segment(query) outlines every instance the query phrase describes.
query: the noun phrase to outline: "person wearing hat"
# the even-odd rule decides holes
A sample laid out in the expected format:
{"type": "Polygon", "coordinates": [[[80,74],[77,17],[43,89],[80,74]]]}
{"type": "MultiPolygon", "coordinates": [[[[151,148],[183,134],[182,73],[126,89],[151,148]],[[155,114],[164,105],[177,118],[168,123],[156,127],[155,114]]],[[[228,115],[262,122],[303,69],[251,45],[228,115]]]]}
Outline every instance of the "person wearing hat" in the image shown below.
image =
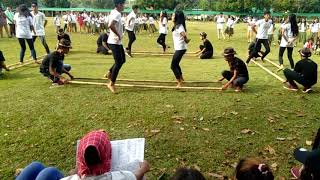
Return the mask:
{"type": "Polygon", "coordinates": [[[208,59],[212,58],[213,54],[213,47],[211,43],[207,38],[207,34],[205,32],[201,32],[200,35],[202,37],[200,37],[203,42],[203,45],[200,45],[200,49],[197,53],[196,51],[196,56],[197,56],[201,59],[208,59]]]}
{"type": "Polygon", "coordinates": [[[230,71],[225,70],[222,73],[223,78],[218,81],[221,81],[227,78],[228,82],[224,85],[223,84],[222,90],[225,90],[231,86],[231,87],[235,88],[235,91],[238,92],[242,91],[243,87],[244,84],[248,82],[249,78],[249,75],[246,64],[240,59],[236,57],[235,58],[236,51],[232,48],[230,47],[225,49],[223,54],[225,58],[226,62],[227,61],[230,68],[230,71]]]}
{"type": "Polygon", "coordinates": [[[110,50],[110,48],[107,42],[108,40],[108,34],[106,33],[101,33],[98,39],[97,40],[97,53],[102,53],[100,54],[108,55],[110,50]]]}
{"type": "Polygon", "coordinates": [[[112,93],[116,93],[115,88],[115,83],[119,72],[122,66],[125,62],[125,60],[126,62],[124,49],[122,44],[123,28],[121,20],[121,13],[124,9],[125,5],[125,0],[114,0],[115,8],[111,11],[109,19],[109,24],[110,34],[108,38],[108,43],[112,51],[112,52],[115,62],[111,68],[110,68],[107,76],[110,81],[110,82],[107,86],[110,90],[112,93]]]}
{"type": "Polygon", "coordinates": [[[40,72],[45,76],[49,78],[52,82],[60,85],[63,84],[67,83],[67,79],[66,81],[61,75],[63,73],[67,74],[73,80],[73,76],[69,73],[71,69],[71,66],[63,63],[64,59],[64,55],[68,53],[71,46],[70,41],[63,39],[59,42],[57,50],[45,56],[40,67],[40,72]]]}
{"type": "Polygon", "coordinates": [[[58,31],[57,37],[58,43],[59,43],[61,39],[63,39],[68,40],[71,44],[71,41],[70,36],[66,33],[65,33],[64,29],[60,28],[58,31]]]}
{"type": "Polygon", "coordinates": [[[284,88],[294,91],[298,91],[298,87],[295,81],[304,86],[303,92],[306,93],[312,91],[311,87],[315,84],[317,83],[317,64],[309,58],[311,56],[311,52],[309,48],[304,48],[299,51],[302,59],[295,64],[294,70],[288,69],[284,69],[284,74],[287,80],[288,81],[284,84],[284,88]]]}
{"type": "Polygon", "coordinates": [[[1,50],[0,51],[0,76],[2,73],[2,69],[6,69],[4,70],[9,71],[9,67],[8,69],[5,63],[4,64],[5,59],[1,50]]]}
{"type": "MultiPolygon", "coordinates": [[[[263,61],[266,56],[270,51],[270,46],[268,40],[268,31],[271,26],[272,26],[272,22],[270,14],[270,11],[265,11],[264,14],[264,19],[262,19],[258,20],[252,28],[253,31],[256,35],[256,46],[254,47],[262,47],[261,45],[262,43],[265,48],[265,52],[262,55],[261,60],[263,61]],[[256,30],[255,26],[258,26],[258,31],[256,30]]],[[[260,50],[258,48],[251,53],[247,59],[246,63],[248,64],[253,57],[258,53],[256,52],[260,50]]]]}
{"type": "Polygon", "coordinates": [[[33,38],[33,42],[35,42],[35,41],[38,36],[40,40],[45,49],[47,54],[51,53],[50,52],[49,48],[46,42],[45,35],[45,29],[47,22],[47,18],[46,20],[45,14],[39,11],[38,10],[38,6],[37,2],[33,2],[31,5],[32,10],[31,13],[33,17],[33,26],[35,30],[35,33],[32,34],[33,38]]]}

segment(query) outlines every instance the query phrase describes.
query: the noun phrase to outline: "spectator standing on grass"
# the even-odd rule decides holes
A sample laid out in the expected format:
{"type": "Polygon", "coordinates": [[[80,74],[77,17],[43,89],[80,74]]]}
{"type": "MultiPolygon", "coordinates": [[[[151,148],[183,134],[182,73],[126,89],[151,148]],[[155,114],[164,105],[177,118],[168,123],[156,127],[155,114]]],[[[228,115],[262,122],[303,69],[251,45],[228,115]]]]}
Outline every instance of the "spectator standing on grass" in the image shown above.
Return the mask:
{"type": "Polygon", "coordinates": [[[295,42],[296,38],[297,39],[299,31],[297,23],[295,14],[291,14],[291,15],[287,17],[284,23],[281,28],[282,37],[281,39],[279,51],[279,63],[280,67],[279,70],[282,70],[283,68],[283,55],[285,50],[287,49],[287,54],[290,64],[291,69],[295,68],[294,67],[294,61],[292,57],[293,50],[295,42]]]}
{"type": "Polygon", "coordinates": [[[7,23],[7,17],[5,13],[4,12],[0,6],[0,37],[3,38],[3,30],[4,28],[9,38],[11,38],[11,37],[8,30],[7,23]]]}
{"type": "Polygon", "coordinates": [[[71,22],[71,32],[77,32],[77,17],[76,12],[75,14],[72,10],[70,14],[71,22]]]}
{"type": "Polygon", "coordinates": [[[230,47],[225,49],[223,54],[225,59],[228,64],[230,68],[230,70],[228,71],[226,70],[222,72],[222,74],[223,78],[218,81],[224,81],[222,80],[227,79],[228,81],[224,86],[223,84],[222,90],[225,90],[229,88],[230,87],[235,88],[236,93],[237,92],[241,92],[243,88],[244,84],[246,84],[247,83],[249,79],[249,75],[246,64],[240,59],[236,57],[235,58],[236,51],[232,48],[230,47]]]}
{"type": "Polygon", "coordinates": [[[165,52],[167,47],[165,42],[166,40],[166,36],[168,33],[168,23],[167,12],[165,11],[161,11],[160,13],[159,30],[160,35],[159,36],[157,40],[157,43],[161,45],[163,49],[163,52],[165,52]]]}
{"type": "Polygon", "coordinates": [[[320,28],[320,25],[318,17],[317,19],[316,17],[310,25],[311,35],[312,40],[313,38],[313,42],[316,42],[320,28]]]}
{"type": "Polygon", "coordinates": [[[225,17],[224,19],[223,13],[219,13],[221,14],[218,16],[216,21],[217,25],[217,35],[219,40],[221,39],[221,35],[223,39],[225,39],[224,32],[223,32],[225,21],[225,17]]]}
{"type": "Polygon", "coordinates": [[[32,16],[28,8],[25,4],[21,4],[17,9],[17,13],[15,14],[14,19],[16,26],[16,36],[18,39],[21,48],[20,53],[20,63],[22,64],[24,59],[26,48],[25,40],[27,43],[31,52],[32,57],[35,62],[38,63],[37,60],[36,52],[35,50],[31,32],[32,30],[35,35],[36,33],[36,32],[33,25],[33,21],[32,16]]]}
{"type": "Polygon", "coordinates": [[[115,8],[111,11],[109,19],[109,24],[110,34],[108,39],[108,43],[112,51],[112,52],[115,62],[111,68],[110,68],[107,76],[110,81],[110,82],[107,86],[112,93],[116,93],[115,86],[116,80],[119,72],[123,64],[125,63],[126,59],[124,50],[122,44],[123,30],[123,26],[121,20],[121,13],[124,9],[125,5],[124,6],[125,0],[114,0],[115,8]]]}
{"type": "Polygon", "coordinates": [[[299,40],[300,44],[302,42],[304,45],[306,42],[306,32],[308,28],[308,23],[307,25],[306,19],[307,18],[304,17],[300,18],[300,19],[298,23],[299,31],[299,40]]]}
{"type": "Polygon", "coordinates": [[[307,93],[312,91],[311,87],[317,83],[317,64],[308,57],[311,57],[311,53],[310,49],[306,48],[301,49],[299,52],[301,56],[301,60],[297,62],[293,70],[289,69],[284,69],[284,74],[287,80],[287,84],[284,84],[284,88],[294,91],[298,91],[298,87],[296,83],[294,82],[296,82],[304,86],[303,93],[307,93]]]}
{"type": "Polygon", "coordinates": [[[253,32],[252,29],[252,25],[253,27],[255,23],[255,19],[250,16],[249,15],[247,22],[247,39],[248,43],[251,43],[252,41],[253,32]]]}
{"type": "Polygon", "coordinates": [[[53,23],[56,28],[56,33],[58,33],[58,31],[61,27],[61,21],[60,14],[56,14],[56,15],[53,20],[53,23]]]}
{"type": "Polygon", "coordinates": [[[137,15],[139,8],[137,5],[133,5],[132,8],[132,10],[126,18],[125,23],[125,28],[127,32],[128,36],[129,39],[128,44],[126,48],[126,52],[129,57],[132,57],[132,45],[135,41],[136,40],[136,36],[134,31],[135,21],[137,17],[137,15]]]}
{"type": "Polygon", "coordinates": [[[10,35],[11,37],[15,37],[15,31],[14,16],[14,12],[12,11],[12,7],[10,6],[8,6],[6,12],[5,10],[5,14],[7,18],[7,24],[9,25],[10,35]]]}
{"type": "MultiPolygon", "coordinates": [[[[252,29],[255,34],[256,32],[256,43],[255,47],[261,47],[261,43],[265,47],[265,51],[262,55],[261,60],[263,61],[264,59],[270,51],[270,46],[268,40],[268,29],[271,27],[272,23],[271,17],[270,15],[270,11],[265,11],[264,14],[264,18],[257,21],[253,27],[252,25],[252,29]],[[258,31],[254,28],[257,26],[258,26],[258,31]]],[[[249,63],[252,57],[253,58],[256,53],[255,51],[259,51],[258,50],[257,48],[252,54],[251,53],[247,59],[246,63],[249,64],[249,63]]]]}
{"type": "Polygon", "coordinates": [[[33,17],[33,26],[35,30],[35,32],[36,33],[32,34],[34,43],[38,36],[40,40],[45,49],[47,54],[51,53],[50,52],[49,48],[46,41],[45,34],[45,28],[47,24],[47,20],[43,12],[38,11],[38,4],[35,2],[34,1],[31,5],[32,10],[31,13],[33,17]]]}
{"type": "Polygon", "coordinates": [[[187,45],[190,41],[191,40],[187,38],[187,31],[185,21],[185,17],[183,12],[178,10],[172,14],[172,20],[174,24],[174,25],[172,29],[173,40],[175,52],[172,58],[171,64],[171,68],[176,78],[177,84],[177,88],[181,87],[184,80],[182,71],[180,65],[179,65],[181,61],[184,54],[186,53],[187,49],[187,45]]]}

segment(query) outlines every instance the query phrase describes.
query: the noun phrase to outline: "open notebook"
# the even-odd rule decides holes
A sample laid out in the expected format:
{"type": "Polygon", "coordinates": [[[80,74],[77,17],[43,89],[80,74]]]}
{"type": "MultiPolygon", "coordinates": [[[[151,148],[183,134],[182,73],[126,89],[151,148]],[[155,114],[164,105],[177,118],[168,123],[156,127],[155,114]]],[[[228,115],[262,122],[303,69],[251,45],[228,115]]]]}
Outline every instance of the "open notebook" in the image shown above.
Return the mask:
{"type": "MultiPolygon", "coordinates": [[[[133,138],[135,139],[131,139],[119,140],[111,141],[112,151],[112,165],[111,169],[114,170],[119,170],[124,164],[128,164],[137,161],[143,162],[144,158],[145,138],[133,138]]],[[[77,148],[80,141],[79,139],[77,142],[77,148]]]]}

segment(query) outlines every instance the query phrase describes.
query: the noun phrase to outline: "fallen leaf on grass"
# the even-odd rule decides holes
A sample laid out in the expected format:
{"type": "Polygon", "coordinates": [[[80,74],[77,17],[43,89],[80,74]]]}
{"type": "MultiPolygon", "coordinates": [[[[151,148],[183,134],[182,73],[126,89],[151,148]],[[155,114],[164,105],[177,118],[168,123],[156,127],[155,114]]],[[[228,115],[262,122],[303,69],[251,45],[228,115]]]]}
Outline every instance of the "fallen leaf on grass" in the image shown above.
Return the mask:
{"type": "Polygon", "coordinates": [[[264,150],[269,152],[269,154],[274,155],[276,154],[275,150],[269,145],[267,147],[266,146],[264,150]]]}
{"type": "Polygon", "coordinates": [[[286,138],[277,137],[276,140],[282,141],[286,140],[286,138]]]}
{"type": "Polygon", "coordinates": [[[249,129],[244,129],[240,131],[242,132],[240,133],[245,134],[249,134],[250,132],[251,135],[255,134],[254,131],[253,131],[249,129]]]}
{"type": "Polygon", "coordinates": [[[206,131],[210,131],[210,129],[208,128],[202,128],[202,130],[206,131]]]}
{"type": "Polygon", "coordinates": [[[274,123],[275,121],[274,117],[270,116],[269,115],[268,120],[270,123],[274,123]]]}
{"type": "Polygon", "coordinates": [[[161,131],[157,129],[153,130],[149,131],[152,133],[159,133],[161,131]]]}
{"type": "Polygon", "coordinates": [[[177,121],[173,121],[175,122],[173,123],[180,124],[183,122],[178,120],[177,121]]]}
{"type": "Polygon", "coordinates": [[[307,139],[306,144],[306,145],[311,146],[312,145],[312,141],[308,141],[307,139]]]}
{"type": "Polygon", "coordinates": [[[215,173],[208,173],[208,176],[212,177],[217,178],[223,179],[224,177],[225,176],[215,173]]]}
{"type": "Polygon", "coordinates": [[[231,111],[233,112],[229,112],[234,115],[238,115],[239,113],[235,111],[231,111]]]}
{"type": "Polygon", "coordinates": [[[271,166],[272,170],[275,171],[277,170],[278,164],[277,163],[273,163],[271,166]]]}
{"type": "Polygon", "coordinates": [[[198,120],[203,121],[204,119],[204,117],[200,117],[200,119],[198,120]]]}
{"type": "Polygon", "coordinates": [[[304,117],[306,115],[302,112],[299,112],[295,114],[297,115],[295,116],[300,117],[304,117]]]}
{"type": "Polygon", "coordinates": [[[171,119],[174,119],[180,121],[184,120],[185,117],[183,116],[175,116],[177,115],[171,117],[171,119]]]}
{"type": "Polygon", "coordinates": [[[179,129],[182,131],[184,131],[184,128],[182,127],[179,129]]]}
{"type": "Polygon", "coordinates": [[[175,106],[171,105],[166,105],[165,107],[169,108],[173,108],[175,106]]]}

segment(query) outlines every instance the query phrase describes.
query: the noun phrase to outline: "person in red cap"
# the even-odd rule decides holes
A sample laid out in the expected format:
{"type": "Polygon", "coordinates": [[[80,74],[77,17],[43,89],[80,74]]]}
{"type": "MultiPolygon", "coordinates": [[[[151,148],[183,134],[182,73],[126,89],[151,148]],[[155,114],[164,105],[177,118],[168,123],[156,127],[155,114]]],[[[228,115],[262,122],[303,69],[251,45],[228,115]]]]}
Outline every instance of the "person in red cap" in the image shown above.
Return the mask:
{"type": "Polygon", "coordinates": [[[284,74],[287,80],[288,81],[284,84],[284,88],[293,91],[298,91],[298,87],[296,83],[294,82],[296,82],[304,86],[303,92],[306,93],[312,91],[311,87],[317,83],[317,64],[309,58],[311,56],[311,52],[309,48],[304,48],[299,51],[301,56],[302,60],[301,60],[295,64],[294,70],[288,69],[284,69],[284,74]]]}
{"type": "Polygon", "coordinates": [[[235,88],[236,93],[237,92],[242,91],[243,87],[244,84],[248,82],[249,78],[249,75],[246,64],[240,59],[236,57],[235,56],[236,52],[233,48],[229,47],[224,50],[224,55],[226,61],[227,61],[230,68],[230,71],[225,70],[222,73],[223,78],[218,81],[221,81],[227,78],[228,82],[222,87],[222,90],[225,90],[231,86],[231,87],[235,88]]]}

